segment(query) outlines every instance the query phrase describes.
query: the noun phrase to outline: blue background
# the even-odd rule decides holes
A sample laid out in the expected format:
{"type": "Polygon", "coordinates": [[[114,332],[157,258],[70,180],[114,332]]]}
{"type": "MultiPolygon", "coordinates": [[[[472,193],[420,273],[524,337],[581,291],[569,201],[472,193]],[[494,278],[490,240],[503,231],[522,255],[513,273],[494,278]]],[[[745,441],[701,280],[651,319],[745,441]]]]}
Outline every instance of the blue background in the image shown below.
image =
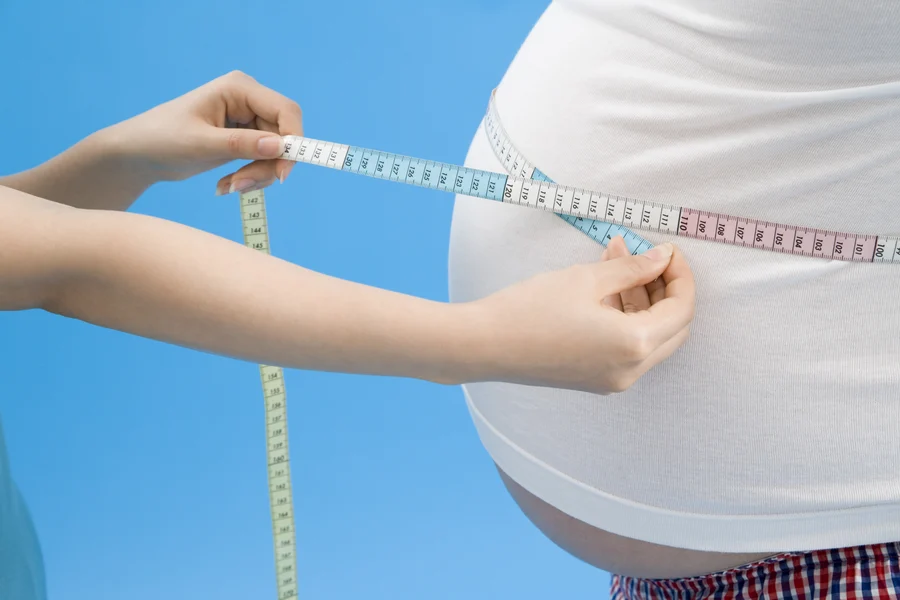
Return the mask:
{"type": "MultiPolygon", "coordinates": [[[[14,475],[30,504],[44,548],[51,600],[275,599],[264,447],[263,404],[255,365],[178,348],[34,311],[0,314],[2,372],[0,403],[14,475]]],[[[11,0],[0,3],[0,53],[3,57],[1,173],[14,172],[40,163],[95,130],[143,111],[237,68],[301,103],[308,136],[447,161],[462,161],[492,90],[547,2],[530,0],[439,2],[399,0],[372,2],[273,2],[190,0],[59,2],[11,0]]],[[[401,379],[289,371],[287,376],[301,599],[376,598],[606,598],[609,576],[574,559],[545,539],[508,497],[476,435],[459,388],[401,379]]],[[[267,193],[273,249],[280,257],[333,275],[432,299],[447,300],[446,268],[452,196],[298,164],[288,182],[267,193]],[[331,211],[338,202],[354,217],[331,211]]],[[[182,183],[156,185],[133,208],[241,241],[237,196],[217,198],[212,194],[225,168],[182,183]]]]}

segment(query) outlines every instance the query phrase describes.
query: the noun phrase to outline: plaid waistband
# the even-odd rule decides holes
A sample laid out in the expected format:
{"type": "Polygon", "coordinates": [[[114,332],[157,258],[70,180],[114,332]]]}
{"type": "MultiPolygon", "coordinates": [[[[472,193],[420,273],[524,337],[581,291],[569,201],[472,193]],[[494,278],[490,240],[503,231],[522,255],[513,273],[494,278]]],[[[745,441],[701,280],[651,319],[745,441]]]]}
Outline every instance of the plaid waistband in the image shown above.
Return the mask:
{"type": "Polygon", "coordinates": [[[673,579],[647,579],[616,575],[612,576],[610,600],[825,600],[900,600],[900,542],[886,543],[816,551],[784,553],[731,569],[701,576],[673,579]]]}

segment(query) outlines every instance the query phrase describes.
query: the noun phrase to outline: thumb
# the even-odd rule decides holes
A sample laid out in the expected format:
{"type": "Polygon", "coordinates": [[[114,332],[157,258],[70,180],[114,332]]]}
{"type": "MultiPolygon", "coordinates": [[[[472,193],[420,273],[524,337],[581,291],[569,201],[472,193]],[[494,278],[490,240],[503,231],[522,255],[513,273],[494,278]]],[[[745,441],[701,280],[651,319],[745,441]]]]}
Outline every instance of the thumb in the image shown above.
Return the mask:
{"type": "Polygon", "coordinates": [[[250,160],[271,159],[280,157],[284,149],[284,143],[281,136],[274,133],[252,129],[234,129],[216,128],[210,142],[215,148],[211,148],[216,154],[233,159],[246,159],[250,160]]]}
{"type": "Polygon", "coordinates": [[[626,291],[641,285],[645,285],[657,279],[668,267],[674,248],[671,243],[665,243],[637,256],[631,255],[595,263],[601,286],[601,297],[626,291]]]}

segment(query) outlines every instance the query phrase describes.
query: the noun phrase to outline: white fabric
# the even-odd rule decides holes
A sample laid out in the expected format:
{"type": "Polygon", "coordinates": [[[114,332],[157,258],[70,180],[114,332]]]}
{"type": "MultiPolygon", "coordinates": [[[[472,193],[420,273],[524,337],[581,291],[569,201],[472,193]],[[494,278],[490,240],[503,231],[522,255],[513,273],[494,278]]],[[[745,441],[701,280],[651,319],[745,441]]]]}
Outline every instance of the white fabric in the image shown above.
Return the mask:
{"type": "MultiPolygon", "coordinates": [[[[689,549],[728,552],[779,552],[900,540],[900,267],[812,259],[677,238],[695,273],[699,298],[691,338],[682,349],[624,393],[606,397],[574,392],[492,383],[465,386],[469,407],[485,447],[503,470],[532,493],[583,522],[635,539],[689,549]]],[[[550,5],[523,45],[497,89],[497,105],[502,123],[517,149],[554,180],[619,195],[782,222],[864,233],[900,235],[900,1],[757,0],[742,2],[702,0],[566,0],[550,5]]],[[[472,300],[539,272],[599,258],[602,247],[553,214],[457,196],[450,249],[450,300],[472,300]]],[[[502,171],[480,128],[474,138],[466,165],[502,171]]],[[[654,244],[665,238],[643,233],[654,244]]]]}

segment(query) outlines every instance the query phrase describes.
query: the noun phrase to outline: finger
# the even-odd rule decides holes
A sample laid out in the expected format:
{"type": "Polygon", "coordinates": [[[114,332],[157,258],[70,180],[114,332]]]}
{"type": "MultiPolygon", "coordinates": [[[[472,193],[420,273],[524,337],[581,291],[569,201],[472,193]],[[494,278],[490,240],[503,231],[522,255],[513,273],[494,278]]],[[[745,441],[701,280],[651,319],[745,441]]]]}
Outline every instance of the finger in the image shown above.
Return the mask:
{"type": "Polygon", "coordinates": [[[645,286],[648,293],[649,301],[651,306],[662,300],[665,296],[665,286],[661,278],[659,278],[645,286]]]}
{"type": "Polygon", "coordinates": [[[235,172],[220,179],[216,186],[216,196],[236,192],[245,192],[266,187],[278,180],[275,161],[268,160],[266,161],[254,161],[242,167],[235,172]]]}
{"type": "Polygon", "coordinates": [[[226,104],[226,120],[238,123],[249,123],[258,117],[278,126],[276,132],[281,135],[303,135],[302,118],[302,111],[298,104],[279,93],[259,83],[248,75],[235,71],[216,80],[226,104]]]}
{"type": "Polygon", "coordinates": [[[657,365],[670,357],[679,348],[686,342],[690,334],[690,328],[686,326],[658,347],[642,362],[638,368],[640,375],[642,375],[657,365]]]}
{"type": "Polygon", "coordinates": [[[618,294],[613,294],[604,298],[604,303],[609,306],[621,312],[624,312],[621,296],[618,294]]]}
{"type": "MultiPolygon", "coordinates": [[[[283,136],[288,135],[303,135],[302,118],[302,111],[297,103],[261,84],[247,74],[236,71],[217,79],[215,83],[221,92],[221,97],[225,104],[225,123],[247,124],[256,123],[258,129],[283,136]]],[[[275,170],[282,181],[286,178],[294,163],[280,158],[275,165],[275,170]]],[[[283,150],[283,145],[279,145],[279,153],[273,155],[266,150],[266,154],[250,156],[245,153],[237,156],[231,153],[230,158],[247,158],[254,159],[277,158],[283,150]]]]}
{"type": "MultiPolygon", "coordinates": [[[[650,307],[650,302],[649,295],[646,289],[643,285],[638,285],[631,289],[623,290],[620,294],[623,313],[632,313],[644,310],[650,307]]],[[[609,242],[608,247],[611,257],[616,258],[628,257],[631,253],[628,248],[624,240],[621,236],[616,236],[609,242]]]]}
{"type": "Polygon", "coordinates": [[[631,385],[646,375],[646,373],[670,357],[689,338],[689,328],[686,327],[653,351],[650,355],[639,364],[629,370],[629,376],[632,380],[631,385]]]}
{"type": "MultiPolygon", "coordinates": [[[[621,300],[618,294],[613,294],[603,298],[602,303],[606,305],[616,309],[622,312],[621,300]]],[[[609,257],[609,250],[607,246],[604,250],[600,258],[600,263],[607,261],[609,257]]]]}
{"type": "MultiPolygon", "coordinates": [[[[623,308],[621,298],[618,292],[607,296],[603,300],[604,304],[621,312],[623,311],[623,308]]],[[[601,257],[601,261],[609,260],[610,256],[609,246],[607,245],[601,257]]]]}
{"type": "Polygon", "coordinates": [[[259,130],[266,131],[274,133],[279,133],[278,126],[276,123],[273,123],[259,116],[257,116],[254,121],[255,128],[259,130]]]}
{"type": "Polygon", "coordinates": [[[280,156],[284,149],[284,142],[280,135],[255,129],[237,128],[224,128],[212,127],[208,130],[204,129],[203,134],[203,139],[200,143],[205,145],[210,155],[225,159],[271,160],[280,156]]]}
{"type": "MultiPolygon", "coordinates": [[[[293,168],[296,163],[294,161],[283,159],[276,159],[274,167],[274,171],[280,182],[283,183],[293,168]]],[[[279,133],[279,127],[277,123],[273,123],[257,115],[255,122],[256,128],[263,131],[267,131],[275,133],[279,133]]]]}
{"type": "Polygon", "coordinates": [[[662,278],[665,283],[665,297],[654,304],[644,312],[633,316],[646,320],[651,330],[651,340],[660,345],[675,335],[688,325],[693,318],[695,305],[695,286],[692,273],[679,249],[674,248],[672,257],[667,268],[662,274],[662,278]]]}
{"type": "Polygon", "coordinates": [[[259,181],[248,179],[237,179],[232,182],[228,181],[220,181],[217,185],[217,190],[216,195],[221,195],[233,193],[245,193],[263,189],[273,184],[277,180],[273,178],[266,181],[259,181]]]}
{"type": "Polygon", "coordinates": [[[667,243],[656,247],[641,255],[616,258],[611,257],[605,262],[592,265],[598,286],[603,297],[649,283],[662,274],[669,264],[672,245],[667,243]]]}
{"type": "Polygon", "coordinates": [[[650,304],[652,305],[657,303],[665,297],[665,284],[661,276],[645,286],[649,296],[650,304]]]}
{"type": "Polygon", "coordinates": [[[621,298],[618,294],[613,294],[608,296],[603,299],[603,304],[620,312],[623,312],[623,308],[621,298]]]}

